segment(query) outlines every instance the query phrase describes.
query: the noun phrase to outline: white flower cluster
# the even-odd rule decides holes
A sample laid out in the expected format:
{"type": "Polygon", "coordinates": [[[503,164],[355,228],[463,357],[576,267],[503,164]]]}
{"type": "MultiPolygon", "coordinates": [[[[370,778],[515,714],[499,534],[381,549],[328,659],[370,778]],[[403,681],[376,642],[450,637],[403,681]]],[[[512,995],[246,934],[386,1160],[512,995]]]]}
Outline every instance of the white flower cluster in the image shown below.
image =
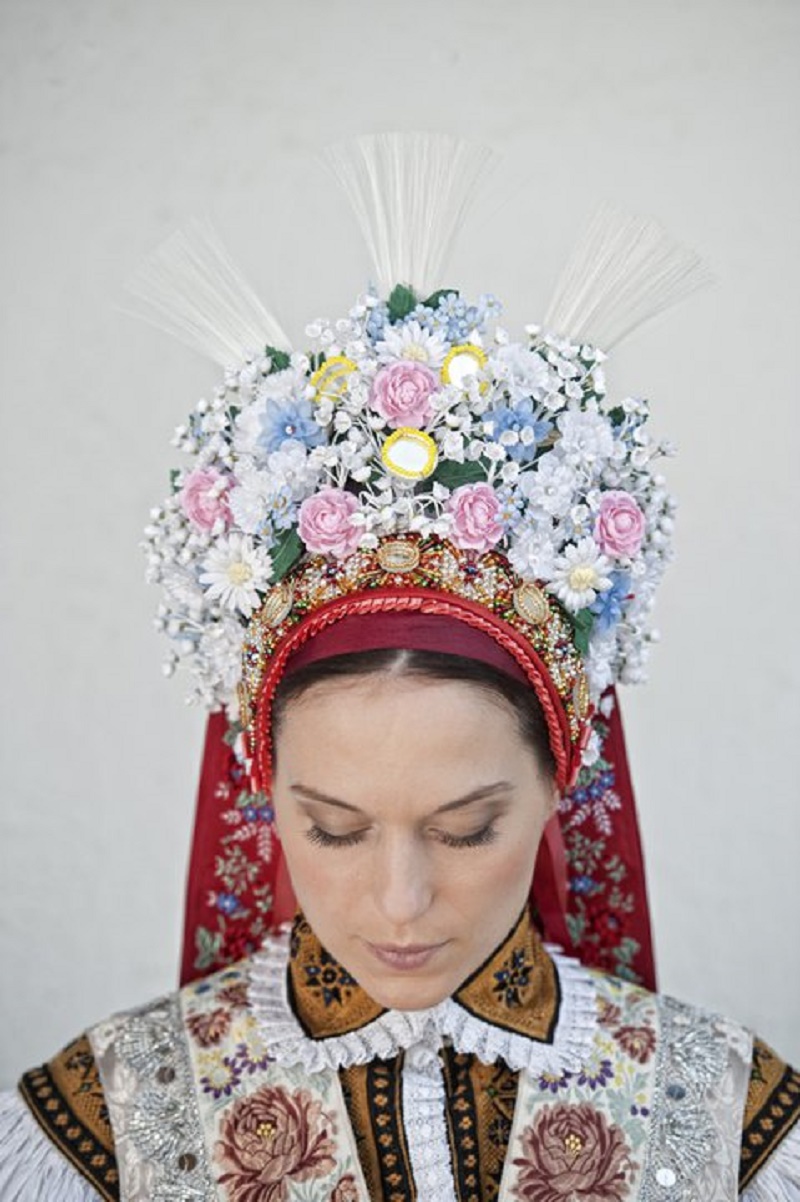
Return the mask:
{"type": "Polygon", "coordinates": [[[645,402],[607,403],[601,352],[526,328],[527,342],[515,344],[493,321],[500,308],[491,296],[470,307],[452,290],[422,301],[401,287],[386,302],[367,294],[342,320],[309,325],[310,352],[288,356],[271,348],[245,362],[176,430],[175,445],[191,458],[188,466],[174,473],[172,495],[152,515],[146,531],[148,578],[163,587],[157,625],[172,641],[166,674],[183,661],[194,676],[193,698],[210,708],[234,709],[245,624],[270,588],[308,551],[341,558],[404,531],[439,536],[476,555],[498,547],[521,576],[539,582],[558,598],[574,625],[595,700],[610,682],[642,680],[653,595],[669,556],[674,505],[652,463],[670,449],[649,439],[645,402]]]}

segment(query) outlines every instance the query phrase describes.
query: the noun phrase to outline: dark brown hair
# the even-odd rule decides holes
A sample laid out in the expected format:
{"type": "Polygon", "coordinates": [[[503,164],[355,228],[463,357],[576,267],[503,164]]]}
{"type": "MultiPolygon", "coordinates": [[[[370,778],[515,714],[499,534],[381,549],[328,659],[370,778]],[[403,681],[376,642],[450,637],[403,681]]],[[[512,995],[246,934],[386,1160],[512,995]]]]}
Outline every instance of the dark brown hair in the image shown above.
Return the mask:
{"type": "Polygon", "coordinates": [[[385,674],[403,678],[413,677],[435,681],[453,681],[469,683],[495,697],[500,697],[509,705],[517,721],[520,735],[533,751],[543,774],[552,779],[556,773],[555,760],[551,749],[546,721],[533,689],[496,668],[477,660],[447,653],[399,648],[390,648],[348,653],[312,662],[282,679],[275,693],[272,706],[273,755],[279,729],[290,703],[318,684],[339,679],[385,674]]]}

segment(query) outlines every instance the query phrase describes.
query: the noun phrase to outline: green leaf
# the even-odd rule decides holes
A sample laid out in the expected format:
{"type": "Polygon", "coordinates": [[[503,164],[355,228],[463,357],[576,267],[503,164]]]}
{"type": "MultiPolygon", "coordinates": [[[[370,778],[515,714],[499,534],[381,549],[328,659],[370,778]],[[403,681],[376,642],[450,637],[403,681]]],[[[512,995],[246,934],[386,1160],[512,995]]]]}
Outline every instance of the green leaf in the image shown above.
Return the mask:
{"type": "Polygon", "coordinates": [[[179,490],[179,478],[181,474],[180,469],[172,469],[169,474],[171,492],[174,494],[179,490]]]}
{"type": "Polygon", "coordinates": [[[626,418],[625,412],[621,406],[617,406],[608,411],[608,416],[614,427],[622,426],[626,418]]]}
{"type": "Polygon", "coordinates": [[[270,345],[265,346],[265,354],[270,358],[271,363],[269,375],[289,368],[290,362],[290,357],[288,353],[270,345]]]}
{"type": "Polygon", "coordinates": [[[214,933],[200,926],[195,932],[195,942],[198,953],[194,965],[198,970],[203,970],[212,966],[221,948],[222,938],[221,932],[214,933]]]}
{"type": "Polygon", "coordinates": [[[462,463],[452,460],[442,459],[439,463],[432,477],[434,481],[450,489],[454,489],[464,484],[481,482],[487,480],[487,472],[486,465],[480,460],[473,460],[462,463]]]}
{"type": "Polygon", "coordinates": [[[391,322],[396,322],[401,320],[413,311],[417,303],[417,299],[412,289],[405,285],[398,284],[391,293],[388,302],[388,314],[391,322]]]}
{"type": "Polygon", "coordinates": [[[584,656],[588,653],[589,639],[595,620],[595,616],[590,609],[586,608],[569,616],[575,632],[574,642],[577,649],[584,656]]]}
{"type": "Polygon", "coordinates": [[[228,716],[227,727],[223,737],[223,742],[229,747],[234,748],[239,737],[244,729],[241,723],[237,720],[233,720],[228,716]]]}
{"type": "Polygon", "coordinates": [[[273,579],[280,580],[287,574],[303,552],[303,544],[298,534],[296,527],[292,527],[282,533],[271,552],[273,579]]]}
{"type": "Polygon", "coordinates": [[[448,296],[459,296],[458,290],[453,288],[443,288],[436,291],[430,296],[422,302],[425,307],[434,310],[438,308],[441,301],[448,296]]]}

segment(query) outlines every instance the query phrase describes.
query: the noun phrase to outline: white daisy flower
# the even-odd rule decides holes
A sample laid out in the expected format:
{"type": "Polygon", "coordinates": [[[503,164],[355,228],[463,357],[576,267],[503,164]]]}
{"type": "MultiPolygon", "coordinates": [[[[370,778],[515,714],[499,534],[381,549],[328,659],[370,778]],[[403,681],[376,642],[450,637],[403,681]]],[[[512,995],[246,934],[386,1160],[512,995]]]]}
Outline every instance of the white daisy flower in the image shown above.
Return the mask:
{"type": "Polygon", "coordinates": [[[270,580],[272,565],[271,558],[267,552],[254,546],[252,539],[246,535],[232,534],[217,543],[203,562],[200,582],[206,586],[208,599],[217,600],[226,608],[248,617],[260,603],[259,588],[264,589],[270,580]]]}
{"type": "Polygon", "coordinates": [[[417,321],[413,320],[400,326],[386,326],[383,332],[383,338],[376,345],[380,362],[391,362],[400,360],[418,362],[436,370],[441,368],[449,347],[439,332],[429,330],[423,327],[417,321]]]}
{"type": "Polygon", "coordinates": [[[556,561],[552,581],[548,587],[571,612],[577,612],[593,604],[598,593],[611,587],[611,565],[592,538],[583,538],[576,544],[567,545],[556,561]]]}

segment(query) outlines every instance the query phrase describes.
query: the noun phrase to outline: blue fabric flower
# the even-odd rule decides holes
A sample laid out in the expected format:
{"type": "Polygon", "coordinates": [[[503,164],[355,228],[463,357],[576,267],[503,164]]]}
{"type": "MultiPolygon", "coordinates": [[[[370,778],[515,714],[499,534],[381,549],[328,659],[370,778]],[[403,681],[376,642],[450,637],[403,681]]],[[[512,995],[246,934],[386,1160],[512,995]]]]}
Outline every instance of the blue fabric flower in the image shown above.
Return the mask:
{"type": "Polygon", "coordinates": [[[270,400],[260,420],[261,431],[258,440],[259,445],[266,454],[278,451],[288,440],[296,441],[309,448],[321,445],[325,440],[324,432],[314,419],[311,402],[304,399],[282,398],[277,400],[270,400]]]}
{"type": "Polygon", "coordinates": [[[630,574],[623,572],[612,572],[611,577],[612,582],[611,587],[598,594],[597,598],[590,608],[592,613],[596,616],[596,627],[600,633],[605,633],[616,625],[621,620],[623,609],[623,603],[630,593],[631,581],[630,574]]]}
{"type": "Polygon", "coordinates": [[[382,339],[384,335],[384,330],[388,319],[387,308],[386,304],[380,304],[371,308],[365,324],[366,333],[372,342],[376,343],[382,339]]]}
{"type": "Polygon", "coordinates": [[[501,442],[501,435],[508,431],[516,433],[521,441],[505,446],[508,456],[518,462],[529,462],[534,459],[538,444],[545,438],[552,428],[552,423],[545,419],[534,419],[535,406],[532,398],[524,398],[514,404],[497,406],[486,414],[486,420],[493,422],[493,431],[490,437],[496,442],[501,442]],[[522,431],[527,428],[533,433],[532,441],[526,443],[521,440],[522,431]]]}
{"type": "MultiPolygon", "coordinates": [[[[270,494],[267,501],[268,519],[274,529],[286,529],[294,525],[296,520],[297,506],[292,497],[291,492],[288,486],[283,487],[270,494]]],[[[312,442],[306,445],[317,445],[312,442]]]]}

